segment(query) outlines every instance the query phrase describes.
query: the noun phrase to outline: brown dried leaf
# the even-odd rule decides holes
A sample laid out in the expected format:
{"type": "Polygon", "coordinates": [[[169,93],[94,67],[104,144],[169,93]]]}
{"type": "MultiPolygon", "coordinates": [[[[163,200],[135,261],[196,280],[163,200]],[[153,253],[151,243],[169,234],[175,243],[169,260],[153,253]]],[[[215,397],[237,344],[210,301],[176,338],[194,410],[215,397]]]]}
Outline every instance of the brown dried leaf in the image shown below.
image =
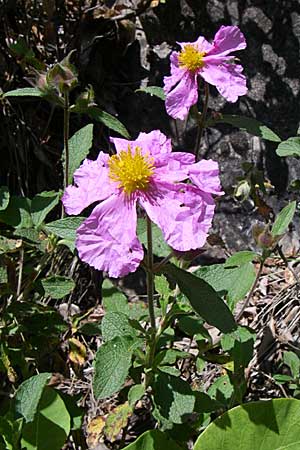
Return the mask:
{"type": "Polygon", "coordinates": [[[78,339],[74,338],[70,338],[68,342],[70,350],[69,355],[69,360],[73,363],[77,365],[81,366],[84,364],[86,356],[86,348],[78,339]]]}
{"type": "Polygon", "coordinates": [[[87,443],[88,447],[92,449],[96,447],[100,442],[100,441],[102,434],[103,429],[105,425],[105,419],[101,416],[96,416],[88,422],[87,429],[87,443]]]}

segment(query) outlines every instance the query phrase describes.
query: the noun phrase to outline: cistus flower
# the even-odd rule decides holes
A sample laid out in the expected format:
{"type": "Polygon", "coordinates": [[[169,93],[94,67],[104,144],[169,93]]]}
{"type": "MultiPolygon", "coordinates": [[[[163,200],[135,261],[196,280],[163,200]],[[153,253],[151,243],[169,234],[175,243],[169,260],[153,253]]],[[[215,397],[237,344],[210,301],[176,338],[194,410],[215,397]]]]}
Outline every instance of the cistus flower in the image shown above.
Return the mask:
{"type": "Polygon", "coordinates": [[[171,76],[164,77],[164,90],[166,94],[166,109],[168,114],[174,118],[184,119],[188,114],[190,107],[198,102],[198,76],[200,76],[208,83],[215,86],[221,95],[230,102],[235,102],[241,96],[247,94],[246,79],[242,73],[243,69],[241,65],[235,64],[234,57],[230,55],[233,51],[245,49],[246,45],[245,37],[237,26],[222,26],[216,34],[212,43],[207,42],[202,35],[194,42],[177,43],[181,46],[181,52],[172,52],[170,57],[171,65],[171,76]]]}
{"type": "Polygon", "coordinates": [[[211,160],[205,160],[195,163],[195,156],[185,152],[172,153],[171,142],[161,131],[156,130],[149,133],[141,133],[135,141],[116,138],[111,139],[116,148],[116,155],[110,156],[101,151],[96,161],[86,159],[74,174],[74,184],[67,187],[62,199],[66,212],[71,215],[80,213],[85,208],[95,202],[100,202],[93,210],[91,214],[77,229],[76,247],[81,259],[97,269],[105,271],[112,277],[120,277],[136,270],[143,258],[143,248],[136,235],[137,217],[136,207],[138,205],[144,209],[152,221],[160,227],[167,243],[174,249],[184,251],[200,248],[204,245],[213,217],[215,205],[212,194],[218,195],[222,194],[220,186],[218,164],[211,160]],[[189,179],[189,184],[182,182],[189,179]]]}

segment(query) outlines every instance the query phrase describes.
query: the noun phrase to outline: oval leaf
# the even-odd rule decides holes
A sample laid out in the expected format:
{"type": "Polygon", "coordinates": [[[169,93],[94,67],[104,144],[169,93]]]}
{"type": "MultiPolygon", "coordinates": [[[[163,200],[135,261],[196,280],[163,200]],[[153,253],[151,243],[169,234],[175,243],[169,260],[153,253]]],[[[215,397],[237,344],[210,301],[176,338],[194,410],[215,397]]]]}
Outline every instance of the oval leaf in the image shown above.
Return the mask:
{"type": "Polygon", "coordinates": [[[274,237],[275,236],[280,235],[284,233],[287,229],[292,220],[296,209],[296,201],[293,201],[281,210],[277,216],[271,230],[274,237]]]}
{"type": "Polygon", "coordinates": [[[42,97],[45,95],[40,89],[36,88],[26,87],[28,88],[21,88],[4,93],[3,97],[22,97],[26,96],[37,97],[42,97]]]}
{"type": "Polygon", "coordinates": [[[47,382],[51,376],[51,373],[41,373],[30,378],[23,382],[19,387],[16,394],[15,401],[15,408],[17,413],[24,417],[26,422],[31,422],[34,418],[37,411],[39,402],[41,398],[44,388],[47,382]]]}
{"type": "Polygon", "coordinates": [[[241,405],[228,411],[211,423],[201,435],[196,442],[193,450],[232,450],[233,448],[237,450],[251,450],[255,449],[272,450],[298,450],[300,446],[300,401],[298,400],[285,398],[266,401],[260,401],[241,405]]]}
{"type": "Polygon", "coordinates": [[[300,137],[291,137],[285,141],[281,142],[277,148],[276,152],[279,156],[283,157],[290,156],[300,156],[300,137]]]}
{"type": "Polygon", "coordinates": [[[44,391],[38,407],[38,413],[37,413],[34,421],[25,425],[22,431],[22,448],[24,447],[28,450],[61,450],[65,443],[70,431],[70,416],[64,403],[60,396],[54,389],[47,387],[44,391]]]}
{"type": "Polygon", "coordinates": [[[224,265],[224,267],[229,267],[240,266],[247,263],[252,261],[258,257],[258,254],[252,251],[241,251],[236,253],[227,259],[224,265]]]}
{"type": "MultiPolygon", "coordinates": [[[[69,160],[68,179],[68,183],[71,184],[75,170],[79,167],[81,162],[85,159],[92,145],[93,137],[93,124],[88,124],[75,133],[68,141],[69,147],[69,160]]],[[[65,157],[65,150],[64,152],[64,159],[65,157]]],[[[65,160],[64,165],[65,167],[65,160]]]]}
{"type": "Polygon", "coordinates": [[[10,196],[9,191],[7,186],[1,186],[0,189],[0,210],[5,210],[7,207],[9,203],[9,198],[10,196]]]}
{"type": "Polygon", "coordinates": [[[102,345],[97,352],[95,360],[95,371],[93,383],[94,393],[95,397],[99,399],[105,398],[113,394],[119,390],[125,382],[131,363],[132,351],[131,347],[132,343],[132,339],[121,337],[115,337],[114,339],[107,342],[102,345]]]}
{"type": "Polygon", "coordinates": [[[46,296],[49,296],[54,299],[60,299],[67,295],[74,289],[75,285],[74,281],[68,277],[60,276],[52,276],[41,280],[46,296]]]}
{"type": "Polygon", "coordinates": [[[135,92],[142,92],[152,95],[150,96],[155,96],[159,98],[165,102],[166,96],[162,87],[154,86],[148,86],[136,90],[135,92]]]}
{"type": "Polygon", "coordinates": [[[171,264],[164,267],[164,271],[170,274],[178,284],[181,291],[186,295],[195,311],[208,323],[216,327],[221,331],[226,333],[236,328],[236,324],[233,316],[228,307],[218,295],[216,291],[204,280],[171,264]]]}
{"type": "Polygon", "coordinates": [[[88,108],[85,112],[93,119],[101,122],[110,129],[118,133],[127,139],[130,139],[130,135],[125,127],[117,118],[106,112],[97,107],[92,106],[88,108]]]}

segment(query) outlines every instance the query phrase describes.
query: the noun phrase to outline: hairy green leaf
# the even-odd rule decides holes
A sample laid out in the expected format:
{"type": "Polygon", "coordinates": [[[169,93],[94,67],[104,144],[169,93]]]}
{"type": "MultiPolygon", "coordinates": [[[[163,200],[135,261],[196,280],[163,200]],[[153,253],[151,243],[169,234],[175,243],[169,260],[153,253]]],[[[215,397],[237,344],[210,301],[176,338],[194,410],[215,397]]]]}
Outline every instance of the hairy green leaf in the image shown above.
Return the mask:
{"type": "Polygon", "coordinates": [[[9,203],[9,200],[10,196],[9,191],[7,186],[1,186],[0,189],[0,210],[5,210],[7,207],[9,203]]]}
{"type": "Polygon", "coordinates": [[[146,87],[140,88],[135,91],[136,92],[143,92],[147,94],[150,94],[150,96],[155,96],[159,98],[164,101],[166,99],[166,95],[162,87],[154,86],[148,86],[146,87]]]}
{"type": "Polygon", "coordinates": [[[108,397],[118,391],[123,385],[126,379],[131,363],[133,341],[130,338],[118,336],[113,339],[103,344],[97,352],[94,364],[95,368],[95,371],[93,383],[94,394],[96,398],[101,399],[108,397]]]}
{"type": "Polygon", "coordinates": [[[36,97],[43,97],[45,94],[40,89],[32,87],[29,87],[25,88],[21,88],[6,92],[3,96],[6,97],[21,97],[27,96],[36,97]]]}
{"type": "Polygon", "coordinates": [[[277,148],[276,152],[278,156],[284,157],[291,156],[300,156],[300,137],[291,137],[285,141],[281,142],[277,148]]]}
{"type": "Polygon", "coordinates": [[[85,112],[93,119],[97,121],[101,122],[110,129],[116,132],[121,135],[127,139],[130,139],[130,136],[127,130],[123,124],[115,117],[108,113],[95,106],[90,106],[92,107],[87,108],[85,112]]]}
{"type": "Polygon", "coordinates": [[[32,199],[31,204],[31,214],[33,222],[35,227],[39,227],[43,222],[49,212],[58,204],[60,196],[60,192],[51,191],[47,192],[43,192],[37,195],[32,199]]]}
{"type": "MultiPolygon", "coordinates": [[[[86,157],[92,145],[93,139],[93,124],[88,124],[75,133],[68,141],[69,147],[69,156],[68,179],[68,183],[71,184],[75,170],[79,167],[81,163],[86,157]]],[[[65,166],[65,149],[64,151],[64,168],[65,166]]]]}
{"type": "Polygon", "coordinates": [[[184,450],[180,447],[165,433],[159,430],[149,430],[144,433],[135,441],[129,445],[122,450],[178,450],[184,450]]]}
{"type": "Polygon", "coordinates": [[[60,299],[64,297],[70,293],[74,289],[75,285],[74,281],[70,278],[62,276],[55,275],[41,280],[42,285],[46,296],[49,296],[54,299],[60,299]]]}
{"type": "Polygon", "coordinates": [[[39,402],[42,396],[43,391],[47,383],[51,376],[51,373],[40,373],[40,374],[33,376],[22,383],[19,387],[16,394],[15,401],[15,406],[16,412],[24,418],[26,422],[32,422],[37,412],[39,402]]]}

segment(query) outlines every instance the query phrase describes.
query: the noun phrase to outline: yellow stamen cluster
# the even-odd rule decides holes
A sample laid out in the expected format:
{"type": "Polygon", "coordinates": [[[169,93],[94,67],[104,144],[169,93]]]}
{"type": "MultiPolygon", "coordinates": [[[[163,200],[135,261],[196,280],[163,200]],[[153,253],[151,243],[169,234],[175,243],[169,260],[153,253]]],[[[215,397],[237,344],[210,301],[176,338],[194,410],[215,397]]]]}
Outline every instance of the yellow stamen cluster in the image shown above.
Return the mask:
{"type": "Polygon", "coordinates": [[[149,155],[143,155],[140,147],[137,147],[132,151],[129,145],[127,151],[122,151],[117,155],[113,155],[108,162],[109,168],[109,176],[111,180],[118,183],[118,187],[122,189],[125,193],[129,195],[136,191],[146,191],[149,187],[150,179],[154,172],[153,158],[149,157],[149,155]]]}
{"type": "Polygon", "coordinates": [[[198,51],[193,45],[189,44],[187,44],[179,54],[178,58],[179,62],[179,66],[187,69],[192,72],[194,72],[203,67],[204,65],[203,57],[204,57],[206,53],[198,51]]]}

